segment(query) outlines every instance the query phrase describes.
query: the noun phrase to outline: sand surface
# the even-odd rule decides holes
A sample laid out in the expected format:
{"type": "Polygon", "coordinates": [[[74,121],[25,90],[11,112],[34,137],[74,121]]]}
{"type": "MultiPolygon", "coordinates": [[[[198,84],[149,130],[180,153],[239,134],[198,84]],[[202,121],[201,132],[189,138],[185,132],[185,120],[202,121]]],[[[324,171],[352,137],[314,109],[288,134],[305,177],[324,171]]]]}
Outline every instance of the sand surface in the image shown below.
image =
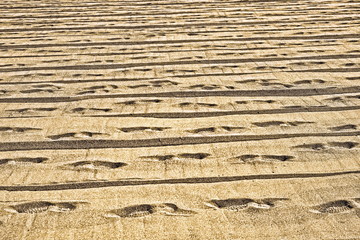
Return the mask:
{"type": "Polygon", "coordinates": [[[265,240],[354,240],[360,238],[360,2],[355,0],[225,0],[152,0],[144,1],[78,0],[3,0],[0,6],[0,240],[90,240],[94,239],[205,240],[265,240]]]}

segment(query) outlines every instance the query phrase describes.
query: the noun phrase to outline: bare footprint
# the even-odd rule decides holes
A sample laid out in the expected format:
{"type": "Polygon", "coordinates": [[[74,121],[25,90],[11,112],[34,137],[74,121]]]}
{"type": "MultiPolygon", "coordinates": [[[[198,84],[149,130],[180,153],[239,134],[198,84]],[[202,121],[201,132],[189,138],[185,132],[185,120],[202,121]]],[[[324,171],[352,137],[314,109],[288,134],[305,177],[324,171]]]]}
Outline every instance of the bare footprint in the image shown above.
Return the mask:
{"type": "Polygon", "coordinates": [[[239,198],[229,198],[231,199],[217,200],[211,200],[207,202],[205,202],[205,205],[215,209],[223,209],[231,211],[239,211],[251,208],[260,209],[269,209],[275,207],[275,202],[288,200],[290,199],[284,198],[267,198],[261,199],[239,198]]]}
{"type": "Polygon", "coordinates": [[[57,135],[53,135],[47,137],[53,140],[57,140],[65,138],[90,138],[98,136],[107,136],[107,134],[94,132],[88,132],[85,131],[81,132],[74,132],[62,134],[57,135]]]}
{"type": "MultiPolygon", "coordinates": [[[[242,161],[239,163],[243,163],[268,162],[283,162],[291,160],[295,158],[294,156],[284,155],[260,155],[252,154],[248,154],[246,155],[242,155],[234,158],[237,160],[238,160],[242,161]]],[[[240,162],[235,162],[238,163],[240,162]]]]}
{"type": "Polygon", "coordinates": [[[91,111],[98,112],[109,112],[113,110],[109,108],[89,108],[77,107],[79,108],[75,108],[71,110],[71,112],[76,113],[85,113],[90,111],[91,113],[91,111]]]}
{"type": "Polygon", "coordinates": [[[334,127],[332,127],[328,128],[332,131],[337,131],[352,130],[356,130],[357,128],[357,126],[353,124],[345,124],[347,125],[342,125],[334,127]]]}
{"type": "Polygon", "coordinates": [[[156,132],[160,132],[168,129],[172,129],[169,127],[129,127],[127,128],[119,128],[119,130],[126,133],[135,132],[152,131],[156,132]]]}
{"type": "Polygon", "coordinates": [[[206,153],[180,153],[182,154],[172,155],[174,154],[162,155],[143,156],[140,158],[150,159],[160,161],[179,160],[185,160],[194,159],[201,160],[206,158],[210,156],[210,154],[206,153]]]}
{"type": "Polygon", "coordinates": [[[325,144],[321,143],[316,143],[312,144],[304,144],[295,146],[292,148],[297,148],[301,149],[310,150],[318,151],[326,149],[326,148],[325,144]]]}
{"type": "Polygon", "coordinates": [[[15,109],[5,110],[5,111],[9,112],[22,113],[20,114],[24,113],[28,113],[45,112],[51,112],[57,110],[57,108],[23,108],[21,109],[15,109]]]}
{"type": "Polygon", "coordinates": [[[356,142],[352,142],[348,141],[346,142],[328,142],[329,146],[333,147],[342,148],[350,149],[354,148],[360,144],[356,142]]]}
{"type": "Polygon", "coordinates": [[[346,213],[358,208],[360,208],[360,203],[354,200],[335,200],[337,201],[333,201],[322,204],[313,207],[308,211],[315,213],[320,213],[324,214],[329,213],[329,214],[340,213],[346,213]]]}
{"type": "Polygon", "coordinates": [[[251,123],[254,125],[260,127],[269,127],[278,126],[287,127],[294,126],[298,126],[306,124],[312,124],[315,122],[301,121],[293,121],[289,122],[277,121],[267,121],[265,122],[257,122],[251,123]]]}
{"type": "Polygon", "coordinates": [[[195,134],[200,133],[207,132],[211,133],[215,133],[216,129],[215,127],[210,127],[206,128],[199,128],[191,130],[186,131],[192,133],[197,133],[195,134]]]}
{"type": "Polygon", "coordinates": [[[104,216],[109,217],[122,218],[137,217],[142,217],[153,214],[165,215],[176,216],[190,216],[197,213],[195,211],[182,209],[177,206],[176,204],[170,203],[159,203],[157,204],[143,204],[130,206],[118,209],[113,210],[109,212],[104,216]]]}
{"type": "Polygon", "coordinates": [[[0,159],[0,165],[20,165],[35,164],[42,163],[48,160],[48,158],[42,157],[31,158],[25,157],[21,157],[23,158],[16,158],[0,159]]]}
{"type": "Polygon", "coordinates": [[[0,132],[18,133],[22,133],[32,131],[38,131],[43,129],[40,128],[36,128],[20,127],[0,127],[0,132]]]}
{"type": "Polygon", "coordinates": [[[80,161],[64,165],[78,170],[84,169],[83,170],[107,169],[115,169],[123,167],[128,165],[128,164],[121,162],[116,162],[98,161],[80,161]]]}
{"type": "Polygon", "coordinates": [[[13,213],[37,213],[49,211],[56,212],[63,212],[72,211],[76,209],[79,204],[87,203],[85,202],[58,202],[40,201],[36,201],[34,202],[30,202],[19,204],[13,205],[6,208],[3,210],[13,213]]]}

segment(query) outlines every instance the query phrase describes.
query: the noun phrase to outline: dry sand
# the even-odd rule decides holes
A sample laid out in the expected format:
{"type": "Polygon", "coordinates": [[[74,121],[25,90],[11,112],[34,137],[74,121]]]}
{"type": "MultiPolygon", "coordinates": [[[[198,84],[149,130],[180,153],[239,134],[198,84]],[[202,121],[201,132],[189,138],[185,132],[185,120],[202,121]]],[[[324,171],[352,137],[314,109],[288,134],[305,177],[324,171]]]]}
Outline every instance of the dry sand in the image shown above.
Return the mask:
{"type": "Polygon", "coordinates": [[[212,0],[86,1],[4,0],[0,5],[0,240],[164,239],[299,240],[351,240],[360,239],[360,35],[359,2],[348,0],[291,1],[283,0],[212,0]]]}

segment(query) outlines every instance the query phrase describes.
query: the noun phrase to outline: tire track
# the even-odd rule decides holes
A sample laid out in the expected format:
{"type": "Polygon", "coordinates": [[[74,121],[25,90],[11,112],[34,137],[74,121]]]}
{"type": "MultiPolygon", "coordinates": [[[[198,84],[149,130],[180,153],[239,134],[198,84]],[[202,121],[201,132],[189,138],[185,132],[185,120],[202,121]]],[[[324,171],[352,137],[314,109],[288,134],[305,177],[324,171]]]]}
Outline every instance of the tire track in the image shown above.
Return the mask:
{"type": "Polygon", "coordinates": [[[127,180],[105,181],[80,182],[76,183],[68,183],[45,185],[27,185],[23,186],[19,185],[13,186],[0,186],[0,191],[49,191],[70,190],[83,189],[100,188],[109,187],[132,186],[158,185],[169,184],[206,184],[230,182],[240,181],[261,180],[291,179],[304,179],[311,178],[332,177],[346,175],[360,174],[360,171],[346,171],[342,172],[318,173],[305,173],[283,174],[272,174],[256,175],[238,176],[216,177],[188,178],[169,179],[155,180],[127,180]]]}
{"type": "Polygon", "coordinates": [[[159,138],[147,139],[125,140],[68,140],[46,141],[9,142],[4,142],[0,143],[0,151],[17,151],[48,150],[79,149],[94,149],[117,148],[132,148],[155,147],[191,145],[232,142],[253,141],[271,140],[282,139],[308,137],[328,137],[351,136],[360,136],[360,131],[351,131],[347,132],[334,132],[312,133],[304,133],[261,135],[237,135],[197,137],[181,137],[159,138]]]}
{"type": "MultiPolygon", "coordinates": [[[[108,29],[136,29],[169,28],[186,28],[197,27],[220,26],[230,26],[249,25],[274,24],[283,23],[285,21],[277,20],[275,21],[253,21],[233,23],[204,23],[182,24],[173,24],[169,25],[165,24],[145,25],[121,26],[103,26],[85,27],[81,27],[63,28],[65,27],[57,28],[28,28],[0,29],[0,32],[6,33],[11,32],[35,32],[42,31],[40,32],[49,31],[69,31],[88,30],[92,30],[99,29],[103,30],[108,29]]],[[[348,17],[339,18],[319,19],[315,20],[318,22],[330,22],[345,21],[349,21],[358,20],[355,16],[354,18],[348,17]]],[[[295,20],[289,21],[288,19],[287,23],[303,23],[314,22],[314,20],[295,20]]]]}
{"type": "Polygon", "coordinates": [[[85,100],[98,99],[127,98],[137,98],[154,97],[175,98],[198,97],[220,96],[237,97],[259,97],[268,96],[273,97],[290,96],[288,97],[297,96],[307,96],[330,95],[336,94],[359,93],[360,91],[360,86],[352,86],[354,87],[334,88],[336,87],[324,88],[294,89],[259,90],[242,90],[220,91],[188,91],[147,93],[119,94],[91,95],[87,96],[75,97],[67,96],[69,97],[44,97],[22,98],[0,98],[0,103],[45,103],[68,102],[72,102],[85,100]]]}
{"type": "Polygon", "coordinates": [[[312,112],[327,112],[344,111],[359,110],[360,106],[331,107],[323,106],[325,107],[314,107],[292,108],[269,109],[253,110],[231,111],[205,112],[166,112],[144,113],[117,114],[99,115],[84,115],[81,117],[108,117],[113,118],[111,117],[122,118],[126,117],[159,118],[196,118],[217,117],[221,116],[242,115],[249,115],[272,114],[285,114],[289,113],[312,112]]]}
{"type": "MultiPolygon", "coordinates": [[[[147,62],[139,63],[117,64],[102,64],[80,65],[57,66],[35,67],[6,68],[0,68],[0,73],[10,72],[29,71],[33,71],[62,70],[66,71],[91,70],[97,70],[120,69],[132,68],[139,67],[169,66],[190,65],[198,65],[221,64],[250,63],[259,62],[268,62],[304,60],[323,60],[346,59],[356,59],[360,58],[360,54],[341,54],[339,55],[319,55],[315,56],[295,57],[262,58],[234,59],[226,59],[204,60],[179,61],[163,62],[147,62]]],[[[352,69],[350,68],[343,68],[346,70],[352,69]]]]}
{"type": "Polygon", "coordinates": [[[77,47],[100,46],[113,46],[144,45],[148,44],[153,45],[178,44],[183,43],[213,42],[226,42],[224,41],[232,42],[255,41],[288,40],[301,40],[324,39],[344,39],[353,38],[357,39],[360,38],[360,34],[344,34],[342,35],[331,35],[297,36],[291,36],[289,37],[285,36],[277,37],[260,37],[238,38],[225,38],[203,39],[193,39],[171,40],[159,40],[149,41],[151,40],[143,41],[134,41],[100,42],[79,43],[75,43],[43,44],[38,44],[14,45],[0,45],[0,49],[15,49],[20,48],[22,49],[54,47],[77,47]]]}

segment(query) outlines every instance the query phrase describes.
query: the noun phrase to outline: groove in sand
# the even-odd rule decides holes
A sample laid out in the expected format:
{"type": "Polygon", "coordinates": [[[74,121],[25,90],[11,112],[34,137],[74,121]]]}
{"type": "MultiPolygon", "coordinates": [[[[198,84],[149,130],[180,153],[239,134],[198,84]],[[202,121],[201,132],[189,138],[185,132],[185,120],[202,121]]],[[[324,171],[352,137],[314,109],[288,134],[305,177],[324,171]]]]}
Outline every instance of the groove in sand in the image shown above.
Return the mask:
{"type": "Polygon", "coordinates": [[[303,133],[263,135],[239,135],[196,137],[184,137],[162,138],[128,140],[69,140],[47,141],[10,142],[4,142],[0,143],[0,151],[11,151],[34,150],[42,150],[79,149],[92,149],[115,148],[131,148],[154,147],[173,146],[188,145],[233,142],[248,141],[275,140],[274,139],[296,138],[305,137],[328,137],[351,136],[360,136],[360,131],[351,131],[347,132],[336,132],[314,133],[303,133]]]}
{"type": "Polygon", "coordinates": [[[284,114],[288,113],[311,112],[327,112],[344,111],[359,110],[360,106],[329,107],[326,106],[322,107],[311,107],[313,106],[307,107],[306,106],[301,108],[292,108],[270,109],[249,110],[233,111],[228,111],[206,112],[165,112],[143,113],[116,114],[92,115],[82,115],[82,117],[135,117],[158,118],[196,118],[215,117],[219,116],[242,115],[246,115],[269,114],[284,114]]]}
{"type": "Polygon", "coordinates": [[[196,184],[213,183],[232,182],[237,181],[260,180],[285,179],[301,179],[310,178],[329,177],[354,174],[359,174],[360,171],[346,171],[344,172],[316,173],[305,173],[283,174],[272,174],[256,175],[238,176],[216,177],[188,178],[173,179],[151,180],[127,180],[86,182],[70,183],[55,184],[47,185],[7,186],[0,186],[0,191],[46,191],[67,190],[80,189],[101,188],[108,187],[131,186],[151,185],[170,184],[196,184]]]}
{"type": "MultiPolygon", "coordinates": [[[[342,54],[340,55],[321,55],[315,56],[297,57],[293,57],[261,58],[225,59],[205,60],[178,61],[164,62],[149,62],[139,63],[117,64],[101,64],[79,65],[58,66],[40,67],[32,67],[10,68],[0,68],[0,72],[7,72],[30,71],[60,70],[91,70],[114,69],[119,69],[139,67],[162,66],[171,66],[201,64],[207,65],[208,64],[228,64],[241,63],[264,62],[283,61],[304,60],[345,59],[356,59],[360,58],[360,55],[356,54],[342,54]]],[[[357,36],[360,38],[360,35],[357,36]]]]}
{"type": "Polygon", "coordinates": [[[360,86],[351,86],[353,87],[335,88],[337,87],[323,88],[293,89],[259,90],[252,90],[210,91],[189,91],[167,92],[148,93],[118,94],[95,95],[91,95],[78,97],[44,97],[22,98],[0,98],[0,103],[45,103],[66,102],[70,102],[94,99],[117,98],[129,98],[152,97],[166,97],[173,98],[196,97],[221,96],[236,97],[251,97],[274,96],[305,96],[328,95],[337,94],[356,93],[360,92],[360,86]]]}

